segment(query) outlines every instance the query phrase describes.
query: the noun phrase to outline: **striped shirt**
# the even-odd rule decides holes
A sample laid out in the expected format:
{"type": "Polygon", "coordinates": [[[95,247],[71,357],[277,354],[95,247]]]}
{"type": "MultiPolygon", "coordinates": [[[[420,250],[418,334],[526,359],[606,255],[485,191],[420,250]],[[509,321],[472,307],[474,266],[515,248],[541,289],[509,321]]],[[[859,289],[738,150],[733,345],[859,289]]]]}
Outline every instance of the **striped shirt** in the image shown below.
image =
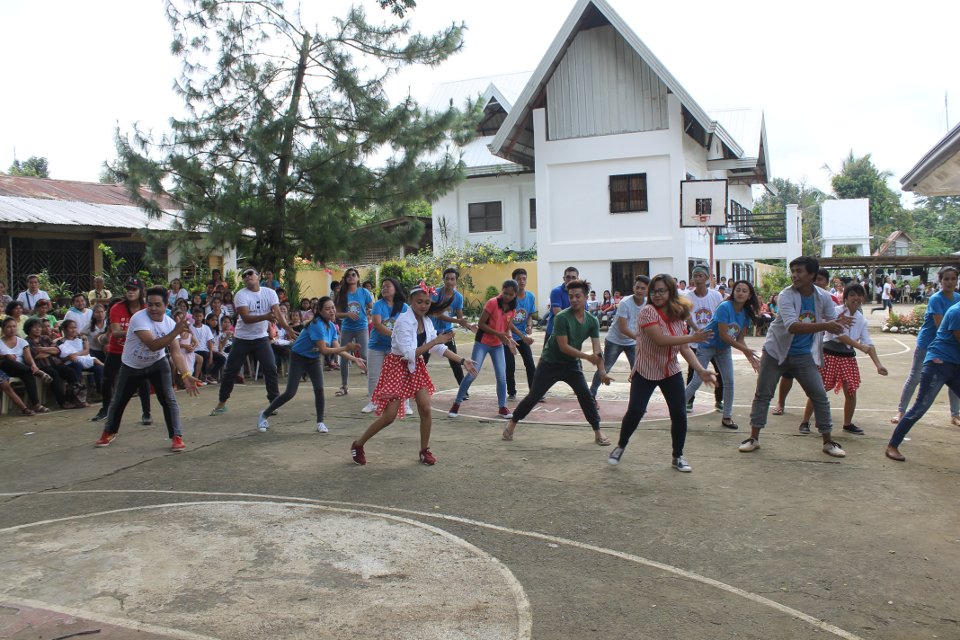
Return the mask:
{"type": "Polygon", "coordinates": [[[658,345],[654,343],[646,333],[645,328],[656,325],[664,335],[675,336],[682,336],[687,334],[687,323],[682,320],[669,321],[660,309],[648,304],[641,311],[638,319],[639,327],[637,346],[637,356],[634,369],[635,373],[648,380],[661,380],[681,372],[680,366],[676,358],[681,346],[658,345]]]}

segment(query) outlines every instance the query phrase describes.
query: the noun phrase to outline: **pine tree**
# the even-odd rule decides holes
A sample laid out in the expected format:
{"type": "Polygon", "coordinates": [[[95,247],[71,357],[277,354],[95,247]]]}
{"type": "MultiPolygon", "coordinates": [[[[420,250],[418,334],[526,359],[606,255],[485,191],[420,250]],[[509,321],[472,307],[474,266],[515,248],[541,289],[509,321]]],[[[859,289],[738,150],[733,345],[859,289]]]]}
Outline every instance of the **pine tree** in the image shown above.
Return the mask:
{"type": "MultiPolygon", "coordinates": [[[[475,103],[437,113],[424,111],[409,96],[392,105],[386,94],[384,82],[402,68],[412,65],[436,66],[462,47],[464,26],[455,24],[433,35],[410,33],[407,22],[374,24],[360,7],[353,7],[344,18],[335,18],[329,34],[308,28],[298,11],[286,11],[281,0],[169,0],[165,8],[174,33],[172,52],[183,59],[183,75],[175,85],[186,106],[187,117],[171,120],[172,132],[156,143],[140,131],[117,137],[118,161],[110,168],[120,176],[140,205],[158,215],[156,203],[141,198],[139,186],[147,186],[155,193],[168,193],[185,205],[184,227],[207,230],[213,242],[238,245],[251,235],[248,255],[256,266],[287,269],[289,280],[297,255],[324,261],[351,257],[371,242],[392,242],[395,246],[420,235],[419,222],[400,232],[356,231],[358,213],[376,206],[400,213],[409,203],[436,199],[464,177],[463,162],[445,150],[450,140],[462,145],[472,137],[479,112],[475,103]]],[[[397,18],[415,6],[414,0],[377,0],[397,18]]]]}

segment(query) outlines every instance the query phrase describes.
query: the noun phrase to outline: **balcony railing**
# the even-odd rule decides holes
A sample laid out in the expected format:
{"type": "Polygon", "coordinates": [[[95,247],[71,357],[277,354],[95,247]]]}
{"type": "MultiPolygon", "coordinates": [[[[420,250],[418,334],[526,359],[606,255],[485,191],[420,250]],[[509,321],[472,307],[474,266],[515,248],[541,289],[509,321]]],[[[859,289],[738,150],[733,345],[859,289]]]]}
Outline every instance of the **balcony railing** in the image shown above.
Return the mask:
{"type": "Polygon", "coordinates": [[[717,244],[769,244],[786,242],[786,212],[762,213],[755,213],[732,200],[727,219],[728,224],[724,227],[717,230],[716,239],[717,244]]]}

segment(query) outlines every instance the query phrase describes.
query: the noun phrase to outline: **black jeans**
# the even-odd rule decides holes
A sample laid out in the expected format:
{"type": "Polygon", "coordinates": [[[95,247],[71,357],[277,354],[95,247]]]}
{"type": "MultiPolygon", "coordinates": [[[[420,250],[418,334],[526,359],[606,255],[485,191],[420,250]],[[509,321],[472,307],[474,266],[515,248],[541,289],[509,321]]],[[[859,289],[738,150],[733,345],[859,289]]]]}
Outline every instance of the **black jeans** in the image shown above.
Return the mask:
{"type": "MultiPolygon", "coordinates": [[[[462,365],[458,362],[448,359],[451,368],[458,385],[462,382],[464,375],[462,365]]],[[[452,341],[446,345],[448,349],[454,353],[458,353],[455,341],[452,341]]],[[[428,363],[431,355],[428,350],[423,356],[425,363],[428,363]]]]}
{"type": "Polygon", "coordinates": [[[584,416],[595,432],[600,429],[600,416],[593,398],[590,393],[588,385],[578,361],[566,363],[551,363],[541,359],[536,368],[529,393],[518,405],[513,412],[513,420],[519,422],[523,420],[552,386],[561,381],[569,385],[575,393],[584,416]]]}
{"type": "Polygon", "coordinates": [[[290,361],[287,385],[285,391],[271,402],[265,411],[265,415],[270,415],[290,400],[296,395],[301,379],[305,372],[309,375],[313,387],[317,422],[323,422],[324,406],[323,379],[322,370],[322,361],[321,357],[313,358],[305,357],[290,350],[290,361]]]}
{"type": "Polygon", "coordinates": [[[38,367],[52,378],[51,387],[58,405],[62,407],[68,402],[65,390],[64,385],[73,385],[80,381],[80,377],[76,371],[67,365],[63,364],[52,364],[48,358],[40,360],[35,361],[38,367]]]}
{"type": "MultiPolygon", "coordinates": [[[[518,352],[522,359],[526,373],[528,390],[533,388],[533,380],[536,367],[533,356],[531,347],[521,340],[515,342],[518,352]]],[[[515,395],[517,390],[515,378],[516,360],[514,355],[509,348],[504,349],[504,355],[506,367],[506,379],[508,395],[515,395]]]]}
{"type": "MultiPolygon", "coordinates": [[[[115,381],[122,365],[121,354],[107,353],[103,371],[102,387],[101,391],[102,397],[102,412],[107,412],[109,408],[115,388],[115,381]]],[[[140,386],[138,390],[143,414],[150,415],[150,383],[145,378],[140,381],[140,386]]]]}
{"type": "Polygon", "coordinates": [[[248,355],[252,355],[260,364],[265,380],[268,401],[272,402],[279,394],[279,379],[271,343],[267,336],[259,339],[249,340],[235,338],[228,356],[219,392],[219,401],[224,404],[231,395],[237,375],[242,368],[248,355]]]}
{"type": "Polygon", "coordinates": [[[17,377],[23,382],[31,407],[35,406],[39,404],[39,398],[36,378],[33,374],[30,367],[21,362],[5,357],[0,357],[0,371],[2,371],[11,377],[17,377]]]}
{"type": "Polygon", "coordinates": [[[682,457],[687,429],[687,419],[685,397],[685,387],[682,374],[678,373],[661,380],[649,380],[635,373],[632,379],[628,409],[622,420],[618,446],[625,449],[630,438],[637,428],[646,410],[653,391],[659,387],[666,401],[671,419],[671,430],[673,457],[682,457]]]}
{"type": "Polygon", "coordinates": [[[146,368],[138,369],[121,364],[117,377],[116,388],[107,413],[104,430],[115,435],[118,431],[121,419],[128,402],[142,386],[152,384],[162,408],[169,438],[182,434],[180,428],[179,407],[173,391],[171,368],[168,359],[164,357],[146,368]]]}

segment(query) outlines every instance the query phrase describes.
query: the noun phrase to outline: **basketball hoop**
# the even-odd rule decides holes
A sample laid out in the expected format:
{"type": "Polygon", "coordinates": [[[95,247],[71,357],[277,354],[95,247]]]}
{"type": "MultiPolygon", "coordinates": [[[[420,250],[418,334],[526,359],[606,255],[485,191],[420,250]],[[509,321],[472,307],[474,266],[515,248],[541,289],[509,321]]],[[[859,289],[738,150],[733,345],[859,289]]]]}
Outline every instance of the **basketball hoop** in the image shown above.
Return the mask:
{"type": "Polygon", "coordinates": [[[707,240],[712,234],[711,227],[707,224],[712,220],[712,216],[708,214],[704,215],[696,215],[694,217],[697,222],[698,235],[701,240],[707,240]]]}

